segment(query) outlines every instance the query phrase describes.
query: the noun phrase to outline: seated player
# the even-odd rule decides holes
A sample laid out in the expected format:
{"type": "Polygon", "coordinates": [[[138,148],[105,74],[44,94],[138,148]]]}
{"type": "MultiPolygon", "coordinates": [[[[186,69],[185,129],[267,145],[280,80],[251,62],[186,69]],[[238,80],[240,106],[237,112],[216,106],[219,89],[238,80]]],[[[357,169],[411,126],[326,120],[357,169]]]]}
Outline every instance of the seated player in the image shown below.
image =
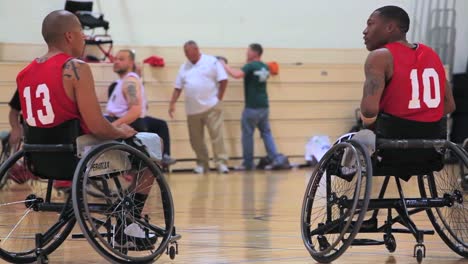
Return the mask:
{"type": "MultiPolygon", "coordinates": [[[[113,125],[104,118],[96,96],[92,72],[88,64],[75,58],[82,55],[85,43],[81,25],[76,16],[66,11],[61,10],[52,12],[45,17],[42,24],[42,35],[48,47],[48,52],[43,56],[34,60],[17,75],[17,87],[20,100],[23,118],[29,127],[52,128],[71,120],[79,120],[82,134],[91,134],[102,139],[120,139],[129,138],[135,135],[136,131],[124,123],[113,125]]],[[[135,210],[141,214],[153,180],[152,176],[143,175],[143,184],[136,186],[134,201],[137,205],[135,210]]],[[[122,246],[139,247],[138,242],[143,240],[140,236],[130,234],[126,231],[140,229],[140,233],[146,233],[145,229],[135,223],[127,223],[123,233],[131,238],[122,246]]]]}
{"type": "MultiPolygon", "coordinates": [[[[455,110],[455,105],[452,93],[448,83],[443,65],[437,53],[426,45],[419,43],[409,43],[405,37],[409,29],[410,21],[408,14],[401,8],[396,6],[385,6],[373,11],[367,22],[367,26],[363,32],[366,47],[370,52],[365,63],[365,80],[361,105],[361,118],[365,126],[372,126],[378,118],[379,113],[392,117],[397,120],[403,120],[413,124],[422,123],[437,123],[447,114],[455,110]]],[[[400,126],[400,131],[406,128],[400,126]]],[[[418,130],[412,133],[419,134],[418,130]]]]}
{"type": "MultiPolygon", "coordinates": [[[[171,157],[170,137],[169,128],[167,122],[161,119],[155,118],[147,115],[143,118],[146,128],[148,132],[154,133],[159,135],[163,141],[163,152],[162,165],[169,166],[175,164],[177,161],[171,157]]],[[[108,97],[110,98],[118,82],[113,82],[108,88],[108,97]]]]}
{"type": "Polygon", "coordinates": [[[134,51],[126,49],[127,50],[120,50],[116,55],[114,59],[114,72],[118,74],[120,78],[117,83],[107,103],[106,110],[106,118],[115,125],[125,124],[129,125],[139,132],[144,132],[148,130],[143,120],[146,114],[146,101],[144,87],[139,75],[136,72],[135,55],[134,51]]]}
{"type": "MultiPolygon", "coordinates": [[[[410,22],[409,16],[402,8],[395,6],[384,6],[374,11],[367,21],[367,26],[363,32],[366,47],[370,52],[365,63],[365,80],[360,110],[362,123],[366,127],[375,129],[375,133],[367,129],[361,130],[354,135],[353,139],[359,141],[368,148],[371,154],[375,151],[375,137],[396,139],[425,138],[429,139],[446,138],[446,133],[442,118],[456,108],[451,90],[446,79],[445,70],[439,56],[429,47],[420,43],[409,43],[406,38],[410,22]]],[[[422,150],[414,149],[403,152],[396,150],[387,150],[379,152],[380,160],[376,169],[393,173],[400,168],[399,173],[411,173],[403,168],[413,167],[417,164],[423,166],[438,159],[432,150],[422,150]],[[398,168],[394,167],[395,162],[399,164],[398,168]]],[[[346,175],[353,175],[357,169],[345,166],[350,163],[345,156],[342,162],[341,174],[346,175]]],[[[401,177],[409,177],[412,175],[401,175],[401,177]]]]}

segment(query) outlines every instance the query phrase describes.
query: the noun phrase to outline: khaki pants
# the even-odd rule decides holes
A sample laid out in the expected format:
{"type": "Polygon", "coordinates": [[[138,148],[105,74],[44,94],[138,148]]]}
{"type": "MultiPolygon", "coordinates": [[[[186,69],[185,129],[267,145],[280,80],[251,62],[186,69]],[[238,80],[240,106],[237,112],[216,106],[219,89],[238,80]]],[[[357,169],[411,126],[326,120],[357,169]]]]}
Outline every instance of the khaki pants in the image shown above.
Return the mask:
{"type": "Polygon", "coordinates": [[[209,167],[209,153],[204,138],[205,125],[208,129],[208,132],[211,139],[212,147],[216,164],[217,165],[222,164],[226,164],[228,158],[224,144],[223,129],[223,123],[224,121],[221,103],[218,103],[217,105],[205,112],[193,115],[188,115],[187,118],[190,141],[192,147],[197,157],[197,165],[202,166],[207,170],[209,167]]]}

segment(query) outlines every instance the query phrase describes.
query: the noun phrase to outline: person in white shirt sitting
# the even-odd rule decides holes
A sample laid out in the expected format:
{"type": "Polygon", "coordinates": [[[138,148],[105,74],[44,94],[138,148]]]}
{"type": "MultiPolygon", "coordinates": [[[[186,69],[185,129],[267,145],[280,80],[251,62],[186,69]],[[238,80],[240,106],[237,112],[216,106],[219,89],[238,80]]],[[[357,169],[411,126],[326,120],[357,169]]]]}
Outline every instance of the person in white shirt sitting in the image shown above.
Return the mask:
{"type": "Polygon", "coordinates": [[[200,53],[198,46],[195,41],[187,41],[184,46],[184,51],[188,61],[181,66],[175,82],[175,87],[170,104],[169,110],[169,114],[173,119],[176,108],[176,103],[183,89],[185,92],[185,107],[188,125],[190,141],[197,158],[197,166],[194,170],[195,173],[201,174],[209,171],[209,156],[206,144],[204,140],[204,130],[206,125],[210,136],[217,168],[220,173],[228,173],[227,160],[228,158],[224,144],[223,129],[224,118],[221,104],[227,84],[228,77],[223,67],[216,57],[203,54],[200,53]]]}

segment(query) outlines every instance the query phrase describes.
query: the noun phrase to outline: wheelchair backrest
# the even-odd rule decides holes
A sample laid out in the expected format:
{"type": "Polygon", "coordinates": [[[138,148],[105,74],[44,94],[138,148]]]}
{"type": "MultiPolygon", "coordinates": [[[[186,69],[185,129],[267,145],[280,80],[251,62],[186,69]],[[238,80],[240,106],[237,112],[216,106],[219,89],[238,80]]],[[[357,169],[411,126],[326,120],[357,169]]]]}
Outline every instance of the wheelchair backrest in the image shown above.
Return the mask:
{"type": "Polygon", "coordinates": [[[31,127],[24,123],[24,148],[26,161],[31,171],[36,175],[43,178],[59,180],[71,180],[75,169],[79,160],[76,154],[75,142],[76,138],[82,134],[79,120],[70,120],[57,126],[50,128],[31,127]]]}
{"type": "MultiPolygon", "coordinates": [[[[378,148],[375,156],[379,157],[375,161],[376,170],[375,175],[387,175],[398,176],[402,178],[408,178],[413,175],[424,175],[432,172],[441,170],[443,166],[443,154],[435,149],[387,149],[383,150],[378,148]]],[[[380,113],[377,119],[375,130],[377,139],[446,139],[447,131],[447,122],[445,117],[436,122],[420,122],[403,119],[383,113],[380,113]]]]}

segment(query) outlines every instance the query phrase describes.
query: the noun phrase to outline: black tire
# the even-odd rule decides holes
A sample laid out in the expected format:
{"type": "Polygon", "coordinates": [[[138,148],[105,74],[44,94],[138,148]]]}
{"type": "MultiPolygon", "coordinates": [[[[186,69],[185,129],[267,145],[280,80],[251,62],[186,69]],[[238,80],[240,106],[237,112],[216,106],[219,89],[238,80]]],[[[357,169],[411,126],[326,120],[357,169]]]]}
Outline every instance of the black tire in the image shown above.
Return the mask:
{"type": "Polygon", "coordinates": [[[75,172],[72,193],[74,211],[78,222],[85,236],[94,249],[107,260],[113,263],[151,263],[160,257],[165,251],[170,240],[174,223],[174,210],[172,198],[169,188],[159,167],[144,154],[132,147],[121,143],[112,142],[100,145],[92,149],[80,162],[75,172]],[[158,241],[147,245],[155,247],[151,250],[147,249],[134,251],[124,246],[116,246],[117,234],[124,229],[117,230],[123,224],[118,224],[119,219],[124,219],[145,227],[156,235],[158,241]],[[132,203],[134,195],[133,186],[138,185],[133,181],[146,177],[148,171],[155,178],[150,181],[152,185],[150,193],[144,208],[150,207],[160,211],[150,213],[149,221],[134,216],[134,207],[130,209],[124,207],[132,203]],[[115,153],[119,157],[125,157],[114,164],[124,164],[125,170],[121,169],[112,173],[90,176],[93,166],[98,158],[115,153]],[[89,181],[102,181],[102,185],[89,193],[89,181]],[[111,193],[119,193],[119,195],[96,195],[100,191],[111,193]],[[125,181],[131,174],[131,183],[125,181]],[[161,203],[155,207],[153,203],[161,203]],[[108,227],[115,231],[110,232],[108,227]],[[102,209],[96,209],[97,205],[102,209]]]}
{"type": "Polygon", "coordinates": [[[372,174],[372,163],[369,155],[363,146],[358,142],[350,141],[336,144],[325,154],[314,171],[307,187],[303,202],[301,220],[301,232],[304,245],[314,259],[321,263],[329,263],[341,256],[351,244],[358,232],[366,214],[371,194],[372,174]],[[357,170],[354,174],[348,175],[346,179],[337,175],[345,152],[350,153],[354,159],[353,167],[357,170]],[[317,214],[325,210],[324,216],[317,216],[317,214]],[[340,188],[344,190],[344,194],[338,194],[340,188]],[[338,217],[333,218],[333,213],[339,213],[338,217]],[[347,202],[348,206],[342,206],[341,202],[347,202]],[[326,194],[321,193],[324,187],[326,194]]]}
{"type": "Polygon", "coordinates": [[[423,253],[422,249],[417,249],[416,252],[416,259],[418,263],[421,263],[423,259],[423,253]]]}
{"type": "MultiPolygon", "coordinates": [[[[42,185],[31,186],[27,185],[21,185],[25,188],[10,190],[3,190],[0,194],[0,213],[2,216],[2,222],[0,230],[0,236],[2,240],[0,243],[0,257],[6,261],[14,263],[30,263],[36,261],[35,250],[35,233],[49,234],[49,241],[44,241],[42,248],[44,254],[49,255],[63,243],[73,229],[75,222],[74,218],[60,226],[57,230],[52,231],[52,226],[56,224],[60,220],[57,212],[45,212],[34,210],[33,207],[34,202],[40,203],[39,197],[45,199],[45,193],[47,184],[43,182],[42,185]],[[29,203],[25,203],[27,199],[30,199],[29,203]]],[[[16,166],[18,161],[22,159],[25,153],[21,150],[14,154],[0,166],[0,178],[6,177],[13,166],[16,166]]],[[[71,213],[71,203],[68,207],[71,213]]],[[[28,170],[24,166],[23,170],[28,170]]]]}
{"type": "Polygon", "coordinates": [[[395,238],[392,234],[388,235],[390,236],[384,235],[384,241],[386,249],[391,253],[395,252],[397,247],[397,244],[395,238]]]}
{"type": "MultiPolygon", "coordinates": [[[[0,164],[2,164],[10,157],[11,153],[11,149],[9,144],[8,141],[4,141],[6,142],[2,142],[2,149],[0,153],[0,164]]],[[[8,177],[1,177],[0,180],[0,190],[4,188],[8,181],[8,177]]]]}
{"type": "Polygon", "coordinates": [[[468,235],[466,230],[468,230],[468,193],[463,191],[463,184],[460,178],[460,173],[463,173],[462,167],[468,167],[468,154],[461,147],[451,143],[446,150],[446,154],[451,157],[450,161],[446,161],[442,170],[423,177],[419,177],[418,183],[422,198],[443,198],[445,195],[454,197],[454,204],[448,207],[428,209],[427,214],[435,230],[450,249],[464,258],[468,258],[468,235]]]}

